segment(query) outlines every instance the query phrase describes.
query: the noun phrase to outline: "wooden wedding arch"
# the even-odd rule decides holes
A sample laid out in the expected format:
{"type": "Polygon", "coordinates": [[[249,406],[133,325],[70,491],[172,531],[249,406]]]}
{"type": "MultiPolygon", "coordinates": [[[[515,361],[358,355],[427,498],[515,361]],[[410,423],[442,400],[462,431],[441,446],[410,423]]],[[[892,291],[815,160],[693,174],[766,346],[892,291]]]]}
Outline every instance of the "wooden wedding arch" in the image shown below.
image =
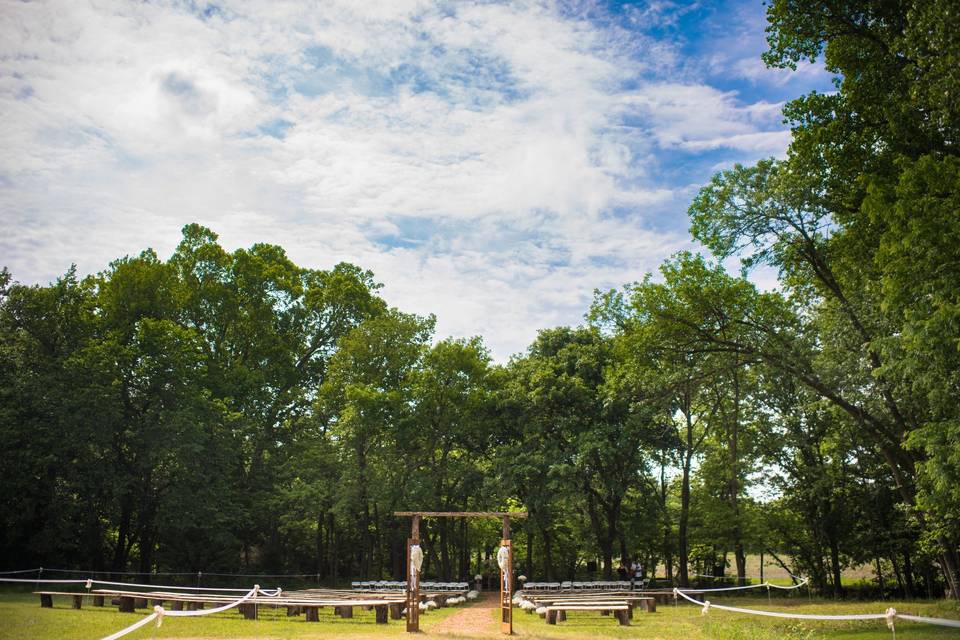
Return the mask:
{"type": "Polygon", "coordinates": [[[510,518],[527,518],[527,512],[439,512],[413,511],[409,512],[394,512],[395,516],[411,518],[411,535],[407,542],[406,567],[406,632],[419,632],[419,597],[420,573],[411,562],[411,549],[420,543],[420,520],[426,518],[463,517],[477,517],[496,518],[502,520],[502,532],[501,547],[507,548],[507,560],[505,569],[501,567],[500,580],[501,632],[508,635],[512,635],[512,552],[510,526],[510,518]]]}

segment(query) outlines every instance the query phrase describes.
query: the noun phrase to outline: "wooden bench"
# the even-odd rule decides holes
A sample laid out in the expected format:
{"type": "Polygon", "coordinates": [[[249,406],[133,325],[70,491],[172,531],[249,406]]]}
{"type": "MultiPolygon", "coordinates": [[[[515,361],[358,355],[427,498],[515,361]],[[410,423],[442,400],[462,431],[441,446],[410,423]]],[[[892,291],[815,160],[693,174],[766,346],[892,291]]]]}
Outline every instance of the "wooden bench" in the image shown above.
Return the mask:
{"type": "MultiPolygon", "coordinates": [[[[600,603],[628,604],[630,617],[633,618],[634,609],[638,608],[647,613],[656,613],[656,599],[648,596],[611,596],[603,597],[599,595],[593,596],[564,596],[562,594],[552,598],[538,597],[531,598],[530,601],[540,606],[549,606],[555,604],[582,604],[586,605],[600,603]]],[[[533,609],[528,609],[527,613],[532,613],[533,609]]]]}
{"type": "Polygon", "coordinates": [[[40,595],[40,603],[42,608],[53,608],[53,596],[68,596],[72,597],[73,609],[81,609],[82,605],[82,599],[85,597],[93,597],[93,606],[104,607],[104,597],[93,593],[73,592],[41,591],[35,591],[34,594],[40,595]]]}
{"type": "Polygon", "coordinates": [[[621,626],[629,626],[630,622],[629,613],[629,606],[625,604],[602,603],[598,604],[581,604],[556,604],[545,607],[545,619],[547,624],[553,625],[566,620],[566,612],[571,611],[587,611],[612,612],[621,626]]]}
{"type": "MultiPolygon", "coordinates": [[[[354,593],[330,594],[319,592],[290,592],[278,597],[254,596],[237,606],[238,612],[247,619],[257,619],[258,606],[286,607],[287,615],[298,615],[305,612],[308,621],[319,621],[318,609],[328,606],[334,607],[335,615],[347,619],[353,618],[354,606],[374,611],[376,624],[387,624],[389,619],[401,620],[405,599],[395,594],[385,594],[381,597],[370,597],[358,598],[354,593]]],[[[92,598],[94,606],[104,606],[105,599],[110,598],[112,604],[118,605],[121,612],[133,612],[138,608],[146,608],[148,601],[153,605],[169,603],[171,609],[175,611],[204,609],[206,605],[218,606],[235,602],[238,596],[215,594],[197,594],[174,592],[147,592],[110,589],[98,589],[91,592],[73,592],[39,591],[33,593],[40,596],[41,608],[53,608],[53,596],[70,596],[73,600],[73,607],[80,610],[84,596],[92,598]]]]}
{"type": "Polygon", "coordinates": [[[550,607],[579,606],[594,606],[600,608],[601,615],[609,615],[612,609],[606,607],[616,607],[626,605],[629,619],[633,619],[633,615],[634,605],[621,599],[613,599],[590,601],[586,601],[577,599],[573,600],[557,600],[543,604],[543,608],[550,607]]]}
{"type": "MultiPolygon", "coordinates": [[[[258,606],[285,607],[289,616],[305,613],[307,621],[319,623],[319,609],[332,605],[336,616],[347,619],[352,618],[354,606],[374,610],[376,623],[385,624],[391,619],[400,620],[403,601],[395,597],[391,599],[345,599],[316,597],[318,594],[305,595],[301,592],[293,592],[280,597],[254,596],[237,606],[238,612],[247,619],[257,620],[258,606]]],[[[172,610],[193,610],[202,609],[207,604],[217,606],[234,602],[237,598],[233,596],[208,594],[204,595],[166,592],[135,592],[111,590],[96,590],[97,593],[108,594],[119,597],[120,611],[131,611],[138,601],[146,602],[146,597],[157,603],[170,602],[172,610]]]]}

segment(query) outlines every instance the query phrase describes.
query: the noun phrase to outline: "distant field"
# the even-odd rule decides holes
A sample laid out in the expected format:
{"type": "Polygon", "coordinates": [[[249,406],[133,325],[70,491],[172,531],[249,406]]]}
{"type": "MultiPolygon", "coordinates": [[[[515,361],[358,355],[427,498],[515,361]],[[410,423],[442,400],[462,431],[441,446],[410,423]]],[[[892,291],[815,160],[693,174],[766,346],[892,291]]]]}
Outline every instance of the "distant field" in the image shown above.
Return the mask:
{"type": "MultiPolygon", "coordinates": [[[[764,579],[776,584],[791,584],[790,576],[781,566],[768,555],[764,555],[764,579]]],[[[851,584],[863,581],[868,581],[874,579],[874,569],[869,564],[854,568],[850,568],[843,571],[843,580],[845,584],[851,584]]],[[[759,582],[760,572],[760,555],[747,555],[746,575],[759,582]]],[[[726,575],[732,577],[736,575],[735,565],[727,568],[726,575]]],[[[781,555],[781,559],[789,565],[790,557],[781,555]]],[[[729,559],[733,563],[732,555],[729,559]]],[[[658,567],[661,572],[662,567],[658,567]]]]}

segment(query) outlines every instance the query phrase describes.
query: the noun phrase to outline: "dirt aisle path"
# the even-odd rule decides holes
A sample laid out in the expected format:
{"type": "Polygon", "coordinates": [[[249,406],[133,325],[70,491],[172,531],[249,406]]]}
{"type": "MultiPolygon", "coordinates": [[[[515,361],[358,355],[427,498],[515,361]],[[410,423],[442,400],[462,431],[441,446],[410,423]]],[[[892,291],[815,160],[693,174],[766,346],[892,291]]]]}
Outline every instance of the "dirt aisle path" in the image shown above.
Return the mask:
{"type": "Polygon", "coordinates": [[[499,608],[499,593],[493,592],[483,592],[478,599],[467,605],[461,610],[435,625],[429,631],[430,635],[452,634],[461,635],[496,635],[499,629],[496,623],[495,611],[499,608]]]}

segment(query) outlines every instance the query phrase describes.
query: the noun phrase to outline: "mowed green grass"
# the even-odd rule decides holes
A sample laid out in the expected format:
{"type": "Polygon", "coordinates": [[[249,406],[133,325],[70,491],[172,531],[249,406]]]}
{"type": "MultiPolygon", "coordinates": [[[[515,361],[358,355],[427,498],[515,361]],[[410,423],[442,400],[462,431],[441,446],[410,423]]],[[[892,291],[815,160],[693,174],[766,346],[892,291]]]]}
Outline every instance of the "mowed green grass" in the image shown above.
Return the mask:
{"type": "MultiPolygon", "coordinates": [[[[657,613],[647,614],[636,611],[630,627],[620,627],[612,616],[608,617],[592,612],[569,612],[567,621],[548,626],[538,615],[514,612],[514,627],[518,635],[541,638],[627,638],[667,640],[809,640],[831,639],[841,640],[890,640],[892,636],[884,621],[803,621],[754,616],[711,609],[708,614],[702,616],[700,607],[690,604],[658,605],[657,613]]],[[[950,602],[839,602],[815,600],[811,602],[806,598],[774,598],[770,604],[766,597],[708,597],[712,604],[725,604],[745,608],[823,615],[873,613],[881,613],[891,606],[904,613],[934,617],[960,619],[960,607],[950,602]]],[[[896,625],[897,639],[960,638],[960,630],[899,621],[896,625]]]]}
{"type": "MultiPolygon", "coordinates": [[[[236,609],[200,617],[166,617],[159,629],[151,623],[123,637],[133,640],[169,638],[245,638],[286,639],[346,637],[355,640],[365,640],[369,638],[402,637],[405,627],[403,620],[390,620],[387,625],[376,625],[374,612],[355,608],[352,620],[334,617],[332,607],[319,610],[320,622],[306,622],[303,616],[288,619],[285,608],[276,609],[261,607],[257,621],[245,620],[236,609]]],[[[54,597],[52,609],[40,608],[38,596],[30,594],[0,594],[0,639],[89,640],[105,637],[147,616],[153,609],[138,609],[136,613],[119,613],[116,606],[94,607],[85,599],[82,610],[73,610],[70,597],[54,597]]],[[[421,628],[428,631],[432,625],[457,612],[458,608],[446,607],[431,611],[421,616],[421,628]]]]}
{"type": "MultiPolygon", "coordinates": [[[[535,614],[514,610],[516,636],[528,638],[625,638],[675,640],[764,640],[785,639],[888,640],[893,636],[882,621],[846,622],[806,622],[753,617],[714,610],[704,617],[695,605],[661,605],[653,615],[637,611],[631,627],[620,627],[613,617],[591,613],[570,613],[566,622],[551,626],[535,614]]],[[[392,621],[387,625],[375,625],[373,612],[355,611],[352,621],[334,617],[330,609],[321,610],[321,623],[306,623],[303,617],[288,619],[284,610],[261,610],[260,620],[249,622],[233,611],[199,618],[167,618],[159,630],[150,624],[125,637],[133,639],[190,638],[195,640],[221,638],[249,639],[316,638],[346,637],[352,640],[405,637],[403,621],[392,621]]],[[[148,611],[140,610],[135,614],[120,614],[115,607],[94,608],[85,603],[82,610],[72,610],[69,598],[55,598],[53,609],[40,609],[38,597],[30,594],[1,594],[0,599],[0,638],[25,638],[41,640],[62,640],[102,638],[144,617],[148,611]]],[[[843,602],[809,601],[805,598],[774,599],[771,607],[766,598],[714,597],[711,602],[753,608],[823,614],[883,612],[890,605],[900,611],[920,615],[960,619],[960,607],[951,602],[843,602]]],[[[960,638],[958,630],[898,621],[897,639],[960,638]]],[[[462,606],[431,611],[421,618],[423,635],[432,635],[431,628],[444,619],[461,611],[462,606]]],[[[444,637],[480,637],[469,628],[460,628],[444,637]]]]}

